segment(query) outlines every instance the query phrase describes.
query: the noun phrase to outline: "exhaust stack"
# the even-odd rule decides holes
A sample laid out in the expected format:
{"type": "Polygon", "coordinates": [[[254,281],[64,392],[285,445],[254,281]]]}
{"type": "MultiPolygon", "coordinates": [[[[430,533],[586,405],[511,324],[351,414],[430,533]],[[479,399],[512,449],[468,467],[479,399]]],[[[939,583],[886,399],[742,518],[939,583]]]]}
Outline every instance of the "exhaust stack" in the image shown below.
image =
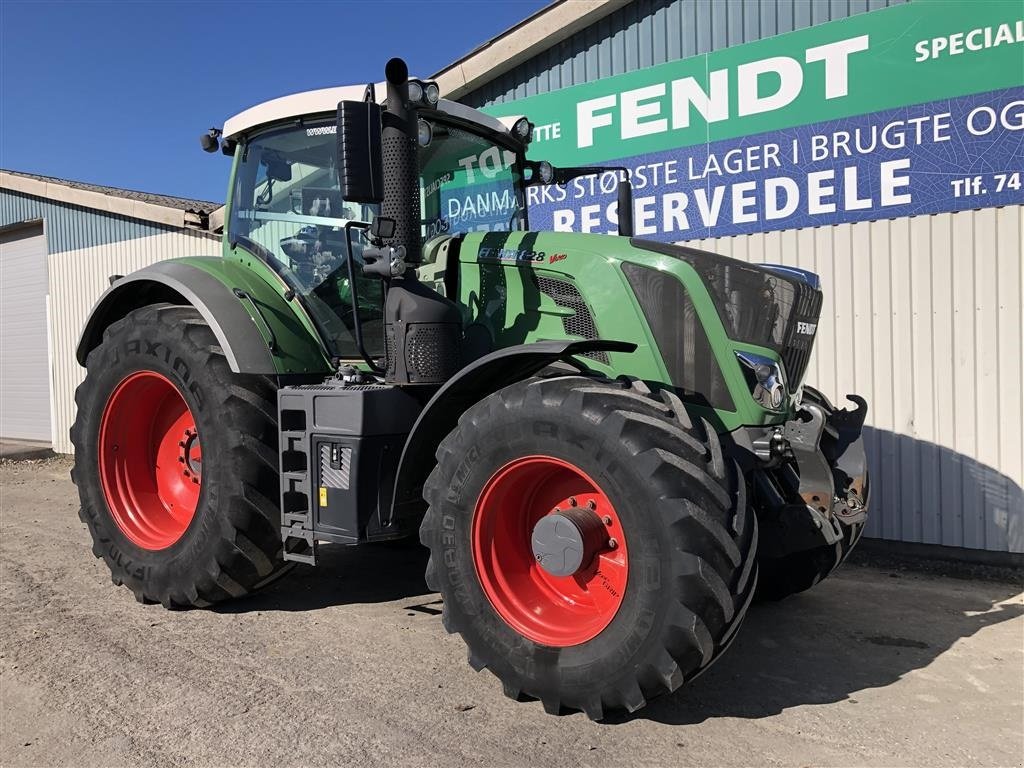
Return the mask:
{"type": "Polygon", "coordinates": [[[385,109],[382,115],[382,156],[384,173],[383,198],[381,214],[395,220],[396,228],[393,244],[406,246],[406,263],[417,264],[422,263],[422,242],[420,224],[421,201],[420,197],[417,128],[416,112],[409,105],[408,67],[401,58],[392,58],[385,67],[386,85],[385,109]]]}
{"type": "Polygon", "coordinates": [[[461,316],[455,303],[419,281],[415,268],[422,260],[421,212],[416,111],[409,103],[408,68],[403,60],[394,57],[386,64],[386,95],[382,122],[383,198],[381,214],[396,221],[393,246],[405,246],[405,261],[409,266],[402,275],[391,278],[386,295],[384,312],[387,367],[384,380],[396,385],[439,385],[448,380],[460,368],[461,316]]]}

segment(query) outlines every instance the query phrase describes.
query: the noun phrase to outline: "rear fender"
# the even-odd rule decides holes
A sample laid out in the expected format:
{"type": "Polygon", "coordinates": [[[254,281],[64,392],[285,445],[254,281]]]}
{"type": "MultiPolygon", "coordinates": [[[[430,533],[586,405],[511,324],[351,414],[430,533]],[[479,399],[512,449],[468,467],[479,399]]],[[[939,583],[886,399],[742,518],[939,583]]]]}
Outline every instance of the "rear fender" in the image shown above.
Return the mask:
{"type": "Polygon", "coordinates": [[[256,275],[242,266],[213,257],[194,257],[159,262],[119,279],[102,295],[89,316],[76,351],[77,360],[83,367],[90,351],[100,344],[106,328],[135,309],[157,301],[193,306],[210,326],[233,372],[248,374],[326,373],[331,369],[319,341],[311,337],[283,296],[256,275]]]}
{"type": "Polygon", "coordinates": [[[525,379],[553,364],[587,352],[633,352],[638,345],[628,342],[601,340],[575,341],[560,340],[531,343],[504,348],[484,356],[461,370],[441,387],[428,402],[413,426],[400,457],[391,509],[391,523],[413,519],[423,509],[422,487],[435,463],[435,454],[443,438],[455,428],[461,415],[472,405],[502,388],[525,379]]]}

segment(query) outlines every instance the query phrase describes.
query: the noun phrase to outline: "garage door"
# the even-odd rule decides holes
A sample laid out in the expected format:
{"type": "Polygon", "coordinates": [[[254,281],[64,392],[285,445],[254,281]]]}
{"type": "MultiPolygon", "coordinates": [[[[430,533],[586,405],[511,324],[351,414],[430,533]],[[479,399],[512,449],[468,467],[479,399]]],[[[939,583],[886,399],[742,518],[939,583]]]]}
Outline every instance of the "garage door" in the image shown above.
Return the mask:
{"type": "Polygon", "coordinates": [[[47,286],[47,249],[42,224],[0,233],[0,437],[16,438],[49,442],[51,438],[46,304],[47,286]]]}

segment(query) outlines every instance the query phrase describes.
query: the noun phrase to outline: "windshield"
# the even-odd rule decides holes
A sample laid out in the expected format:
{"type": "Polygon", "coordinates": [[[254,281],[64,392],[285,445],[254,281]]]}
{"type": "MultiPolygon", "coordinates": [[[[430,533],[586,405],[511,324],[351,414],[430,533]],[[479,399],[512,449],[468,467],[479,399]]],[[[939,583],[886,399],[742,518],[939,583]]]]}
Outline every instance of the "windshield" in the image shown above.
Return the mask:
{"type": "Polygon", "coordinates": [[[451,234],[478,231],[508,231],[525,228],[525,209],[522,193],[521,173],[515,152],[487,138],[431,118],[432,139],[428,145],[420,147],[421,195],[423,210],[423,234],[425,239],[440,234],[451,234]]]}
{"type": "MultiPolygon", "coordinates": [[[[335,120],[329,119],[267,132],[250,140],[243,148],[233,194],[230,236],[248,250],[256,250],[300,294],[335,357],[359,358],[353,332],[352,295],[347,266],[344,224],[350,220],[372,222],[378,207],[342,202],[338,178],[335,120]]],[[[383,287],[379,279],[361,277],[362,239],[358,230],[351,232],[356,263],[356,290],[365,343],[369,354],[381,354],[383,347],[382,309],[383,287]]]]}
{"type": "MultiPolygon", "coordinates": [[[[354,336],[355,321],[347,262],[344,225],[351,220],[371,223],[380,206],[356,204],[341,199],[337,165],[336,125],[333,117],[266,131],[244,142],[236,172],[228,237],[267,261],[301,297],[334,357],[348,359],[360,357],[354,336]]],[[[431,118],[432,141],[419,149],[422,234],[425,240],[438,235],[481,231],[508,231],[525,227],[525,212],[520,171],[514,151],[462,128],[431,118]]],[[[367,351],[376,357],[383,353],[383,284],[379,279],[362,277],[362,233],[352,230],[359,318],[367,351]]]]}

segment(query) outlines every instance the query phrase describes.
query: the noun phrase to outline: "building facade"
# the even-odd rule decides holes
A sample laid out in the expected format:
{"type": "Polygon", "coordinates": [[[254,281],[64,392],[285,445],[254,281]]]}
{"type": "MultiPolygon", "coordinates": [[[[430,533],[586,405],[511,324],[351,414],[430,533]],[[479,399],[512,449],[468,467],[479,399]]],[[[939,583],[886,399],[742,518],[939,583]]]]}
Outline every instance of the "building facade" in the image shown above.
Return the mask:
{"type": "MultiPolygon", "coordinates": [[[[865,396],[870,405],[866,438],[871,460],[874,509],[867,536],[1004,553],[1024,553],[1024,369],[1022,365],[1022,242],[1024,238],[1024,153],[1024,16],[1018,3],[877,0],[635,0],[628,2],[562,2],[550,6],[436,74],[443,93],[496,115],[527,114],[537,125],[530,156],[563,165],[622,164],[632,171],[637,235],[700,247],[751,262],[782,263],[821,275],[826,300],[807,379],[838,403],[851,391],[865,396]],[[800,205],[779,204],[786,192],[801,196],[800,205]],[[769,148],[794,155],[772,163],[769,148]],[[778,197],[756,199],[769,186],[778,197]]],[[[582,231],[615,231],[609,207],[612,191],[578,188],[560,202],[539,196],[530,200],[531,226],[582,231]]]]}
{"type": "Polygon", "coordinates": [[[209,217],[220,204],[136,192],[0,170],[0,358],[0,436],[50,444],[57,453],[72,453],[69,430],[75,416],[74,391],[85,376],[75,357],[75,347],[90,310],[107,285],[110,275],[122,275],[164,259],[184,256],[217,254],[220,240],[208,232],[209,217]]]}
{"type": "MultiPolygon", "coordinates": [[[[744,261],[792,265],[821,275],[825,302],[806,379],[839,404],[852,391],[870,401],[866,438],[871,460],[873,506],[867,536],[999,553],[1024,553],[1024,269],[1024,152],[1024,19],[1019,4],[982,0],[970,4],[919,0],[560,0],[435,74],[443,95],[501,116],[526,113],[537,124],[531,157],[562,165],[623,164],[633,173],[637,235],[709,249],[744,261]]],[[[124,274],[161,259],[218,252],[217,238],[208,233],[218,205],[0,171],[0,354],[0,435],[51,442],[57,451],[71,452],[67,433],[74,416],[74,390],[83,375],[73,351],[88,312],[112,274],[124,274]]],[[[533,198],[529,212],[534,227],[613,232],[612,187],[594,190],[578,187],[567,200],[533,198]]]]}

